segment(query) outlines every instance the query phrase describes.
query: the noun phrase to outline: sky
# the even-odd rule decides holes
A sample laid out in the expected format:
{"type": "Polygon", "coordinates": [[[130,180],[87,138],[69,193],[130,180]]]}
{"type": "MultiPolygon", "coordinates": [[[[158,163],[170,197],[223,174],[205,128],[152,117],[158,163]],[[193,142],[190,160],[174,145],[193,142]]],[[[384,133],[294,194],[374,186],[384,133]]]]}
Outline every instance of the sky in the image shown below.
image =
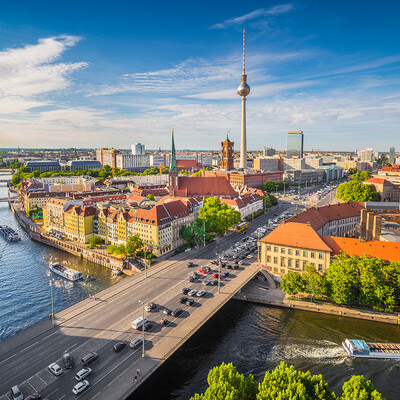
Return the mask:
{"type": "Polygon", "coordinates": [[[369,147],[377,151],[387,151],[393,145],[400,151],[400,65],[399,30],[400,3],[394,0],[374,1],[368,0],[238,1],[234,0],[120,1],[15,1],[5,0],[0,3],[0,147],[93,148],[107,147],[126,148],[139,141],[148,149],[170,148],[170,129],[174,128],[176,149],[218,150],[228,131],[236,150],[240,150],[241,100],[236,91],[242,71],[242,29],[246,27],[246,73],[251,92],[247,98],[247,142],[249,150],[261,150],[264,145],[284,151],[288,130],[304,130],[305,150],[348,151],[369,147]]]}

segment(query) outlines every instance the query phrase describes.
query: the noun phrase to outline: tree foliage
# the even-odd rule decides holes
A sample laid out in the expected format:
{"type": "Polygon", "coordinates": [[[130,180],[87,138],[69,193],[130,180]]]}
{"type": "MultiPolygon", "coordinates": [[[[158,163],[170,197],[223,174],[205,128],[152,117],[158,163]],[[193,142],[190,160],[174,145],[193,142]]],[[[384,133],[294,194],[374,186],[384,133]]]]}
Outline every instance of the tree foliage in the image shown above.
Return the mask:
{"type": "Polygon", "coordinates": [[[292,271],[291,271],[285,275],[282,279],[280,283],[280,286],[283,292],[290,295],[295,295],[304,291],[304,282],[300,274],[296,272],[292,271]]]}
{"type": "Polygon", "coordinates": [[[239,223],[241,219],[240,213],[229,206],[225,203],[221,203],[220,199],[217,197],[211,197],[203,200],[203,205],[199,211],[199,219],[204,220],[207,231],[223,233],[232,226],[239,223]]]}
{"type": "Polygon", "coordinates": [[[152,201],[155,201],[155,198],[153,194],[150,193],[145,197],[152,201]]]}
{"type": "Polygon", "coordinates": [[[142,249],[144,245],[144,243],[139,234],[135,234],[128,238],[126,246],[126,252],[128,256],[136,255],[138,251],[142,249]]]}
{"type": "Polygon", "coordinates": [[[279,190],[283,190],[285,188],[287,189],[289,186],[287,181],[276,182],[269,180],[268,180],[262,185],[261,189],[265,192],[271,193],[271,192],[279,190]]]}
{"type": "Polygon", "coordinates": [[[93,249],[103,242],[103,241],[100,236],[95,235],[91,237],[90,236],[89,242],[89,246],[87,246],[91,249],[93,249]]]}
{"type": "Polygon", "coordinates": [[[367,180],[372,177],[372,172],[370,171],[359,171],[361,172],[357,172],[351,175],[351,179],[355,181],[362,182],[366,181],[367,180]]]}
{"type": "Polygon", "coordinates": [[[304,283],[304,292],[310,294],[314,297],[319,299],[324,297],[327,294],[326,281],[324,276],[320,275],[312,265],[306,265],[306,267],[302,274],[302,279],[304,283]]]}
{"type": "Polygon", "coordinates": [[[366,380],[364,376],[360,375],[353,375],[350,379],[343,384],[342,389],[343,393],[339,400],[384,400],[383,396],[376,390],[370,380],[366,380]]]}
{"type": "Polygon", "coordinates": [[[192,222],[188,225],[183,225],[180,229],[180,236],[184,239],[185,239],[188,244],[192,245],[200,243],[204,241],[205,235],[207,238],[207,234],[205,229],[204,228],[203,220],[197,219],[196,220],[192,222]]]}
{"type": "Polygon", "coordinates": [[[336,197],[344,201],[355,201],[359,202],[376,201],[381,201],[381,195],[376,191],[376,187],[372,184],[364,184],[360,181],[352,180],[352,181],[345,183],[339,185],[337,192],[336,197]]]}

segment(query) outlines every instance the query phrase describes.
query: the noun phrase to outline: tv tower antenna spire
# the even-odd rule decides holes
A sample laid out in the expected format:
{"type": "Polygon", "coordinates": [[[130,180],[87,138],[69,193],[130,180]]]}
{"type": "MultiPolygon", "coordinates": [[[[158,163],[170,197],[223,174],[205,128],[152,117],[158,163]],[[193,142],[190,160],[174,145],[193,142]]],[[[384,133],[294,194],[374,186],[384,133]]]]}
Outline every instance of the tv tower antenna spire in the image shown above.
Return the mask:
{"type": "Polygon", "coordinates": [[[245,74],[245,28],[243,28],[243,74],[245,74]]]}

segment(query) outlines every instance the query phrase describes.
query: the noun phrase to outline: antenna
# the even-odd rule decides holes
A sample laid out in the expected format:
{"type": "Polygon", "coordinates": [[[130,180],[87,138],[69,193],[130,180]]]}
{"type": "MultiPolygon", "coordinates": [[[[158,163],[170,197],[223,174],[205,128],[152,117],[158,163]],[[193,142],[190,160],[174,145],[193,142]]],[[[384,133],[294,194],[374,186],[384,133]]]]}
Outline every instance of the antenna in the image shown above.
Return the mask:
{"type": "Polygon", "coordinates": [[[243,28],[243,76],[245,73],[245,28],[243,28]]]}

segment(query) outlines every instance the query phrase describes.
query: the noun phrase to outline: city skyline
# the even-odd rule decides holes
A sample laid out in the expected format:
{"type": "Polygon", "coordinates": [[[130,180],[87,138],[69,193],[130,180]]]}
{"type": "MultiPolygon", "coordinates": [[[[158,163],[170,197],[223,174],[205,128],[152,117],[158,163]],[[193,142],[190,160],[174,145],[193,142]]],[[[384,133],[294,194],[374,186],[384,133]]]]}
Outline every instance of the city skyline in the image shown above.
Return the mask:
{"type": "Polygon", "coordinates": [[[358,148],[371,147],[378,151],[389,151],[399,122],[400,97],[398,93],[400,57],[397,48],[398,27],[396,23],[399,7],[395,2],[384,8],[370,1],[362,2],[323,4],[317,1],[299,2],[251,2],[245,6],[240,2],[223,3],[202,9],[193,5],[170,6],[157,1],[151,11],[143,5],[122,3],[123,9],[97,2],[96,13],[88,3],[76,12],[77,2],[71,2],[68,8],[45,2],[33,5],[0,5],[0,136],[2,147],[95,148],[107,147],[128,148],[137,141],[152,149],[155,140],[167,150],[172,126],[182,149],[216,149],[228,129],[233,142],[240,143],[240,103],[236,93],[237,81],[242,65],[242,28],[247,30],[246,70],[251,76],[252,94],[247,105],[247,141],[249,150],[261,150],[265,145],[284,150],[287,130],[304,130],[306,149],[353,151],[358,148]]]}

